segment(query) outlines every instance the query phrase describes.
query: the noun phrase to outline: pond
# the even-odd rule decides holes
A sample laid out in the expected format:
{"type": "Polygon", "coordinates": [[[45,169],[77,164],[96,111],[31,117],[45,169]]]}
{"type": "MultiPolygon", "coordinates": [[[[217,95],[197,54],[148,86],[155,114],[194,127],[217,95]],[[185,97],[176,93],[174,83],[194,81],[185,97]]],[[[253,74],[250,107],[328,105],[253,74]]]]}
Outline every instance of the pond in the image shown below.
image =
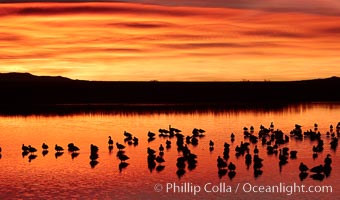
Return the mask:
{"type": "Polygon", "coordinates": [[[332,123],[334,130],[340,119],[340,104],[326,103],[314,103],[285,106],[280,109],[235,109],[194,111],[190,112],[170,111],[130,112],[85,113],[65,115],[44,115],[12,116],[8,115],[0,117],[0,145],[2,149],[0,163],[0,199],[50,198],[67,199],[172,199],[225,199],[229,198],[244,199],[251,198],[274,199],[285,199],[290,196],[299,199],[312,199],[337,198],[340,194],[339,174],[340,160],[337,150],[331,149],[332,137],[326,135],[332,123]],[[261,125],[269,129],[272,122],[275,130],[279,129],[289,138],[289,142],[278,146],[278,150],[288,146],[289,151],[297,151],[297,159],[288,158],[287,164],[279,165],[279,154],[267,155],[267,144],[263,144],[260,138],[256,144],[244,137],[244,127],[254,127],[254,135],[258,136],[261,125]],[[182,167],[176,159],[183,156],[183,152],[178,150],[176,143],[177,137],[159,137],[159,129],[169,130],[169,125],[180,130],[184,136],[191,136],[194,128],[205,130],[204,137],[197,137],[198,145],[187,144],[188,149],[197,156],[195,164],[189,166],[187,160],[182,167]],[[299,168],[301,161],[310,168],[323,164],[327,154],[330,154],[332,171],[321,180],[311,179],[311,172],[301,179],[299,168]],[[242,142],[250,142],[249,149],[252,156],[256,145],[263,165],[260,169],[263,173],[254,173],[254,161],[247,167],[244,155],[236,155],[235,149],[242,142]],[[301,139],[289,135],[297,123],[302,126],[302,131],[313,130],[316,122],[324,145],[323,151],[318,153],[313,157],[313,146],[317,146],[318,141],[305,136],[301,139]],[[231,162],[236,165],[235,173],[228,173],[232,170],[219,170],[217,163],[218,156],[223,157],[225,141],[230,145],[229,158],[224,160],[228,166],[231,162]],[[166,140],[171,141],[171,148],[165,148],[163,158],[166,162],[154,164],[148,161],[147,149],[150,148],[156,151],[155,156],[159,155],[160,144],[166,147],[166,140]],[[139,139],[136,146],[125,141],[124,131],[128,132],[139,139]],[[38,151],[23,155],[22,144],[34,146],[38,151]],[[91,143],[99,147],[98,158],[91,161],[91,143]],[[71,142],[80,149],[74,153],[68,152],[67,146],[71,142]],[[56,144],[65,148],[64,153],[56,153],[54,148],[56,144]],[[124,153],[119,153],[116,142],[125,146],[124,153]],[[152,141],[148,140],[148,131],[157,134],[152,141]],[[119,158],[119,154],[129,156],[128,160],[122,162],[119,158]],[[109,135],[113,141],[113,149],[110,150],[108,145],[109,135]],[[46,143],[50,148],[43,153],[42,143],[46,143]],[[231,142],[231,133],[235,133],[235,141],[231,142]],[[210,150],[210,139],[215,145],[210,150]],[[303,184],[307,192],[300,191],[303,184]]]}

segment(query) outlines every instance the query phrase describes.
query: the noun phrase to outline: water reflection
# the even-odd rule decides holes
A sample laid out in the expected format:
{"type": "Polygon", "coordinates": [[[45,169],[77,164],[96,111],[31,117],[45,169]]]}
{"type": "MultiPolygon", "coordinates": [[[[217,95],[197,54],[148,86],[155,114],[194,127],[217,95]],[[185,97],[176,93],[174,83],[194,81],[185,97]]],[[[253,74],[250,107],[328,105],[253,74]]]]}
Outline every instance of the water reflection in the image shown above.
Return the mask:
{"type": "Polygon", "coordinates": [[[167,104],[95,104],[64,104],[44,106],[45,105],[33,106],[35,105],[19,107],[1,107],[0,116],[57,116],[84,115],[98,114],[101,115],[113,115],[128,116],[139,115],[162,114],[194,114],[192,115],[211,113],[217,114],[229,113],[233,115],[238,115],[243,112],[252,111],[255,113],[270,113],[274,114],[285,113],[292,113],[296,114],[300,113],[304,113],[311,109],[320,108],[331,110],[339,109],[340,104],[335,102],[331,103],[307,103],[303,104],[299,103],[292,104],[284,103],[275,103],[269,104],[267,103],[263,104],[258,102],[253,104],[236,104],[238,103],[230,104],[167,104]]]}
{"type": "MultiPolygon", "coordinates": [[[[177,181],[201,184],[208,182],[227,182],[231,184],[253,181],[260,184],[270,184],[293,181],[311,185],[320,181],[324,184],[338,186],[339,173],[333,173],[339,169],[340,158],[336,154],[340,129],[337,125],[340,107],[316,106],[299,107],[300,112],[280,111],[267,111],[247,110],[215,112],[184,113],[176,112],[171,113],[133,114],[95,114],[59,116],[0,117],[0,140],[6,152],[3,152],[1,178],[7,180],[0,183],[0,192],[15,191],[14,175],[23,170],[29,171],[30,175],[42,178],[34,181],[44,183],[44,191],[55,191],[54,183],[59,182],[58,189],[67,182],[93,186],[101,189],[98,193],[112,191],[113,186],[120,195],[131,193],[131,189],[123,185],[130,185],[137,188],[135,194],[149,191],[152,199],[162,198],[159,193],[154,193],[147,183],[172,182],[177,181]],[[44,148],[44,144],[55,144],[55,154],[48,154],[48,148],[44,148]],[[66,146],[73,161],[67,156],[62,156],[66,146]],[[45,174],[53,175],[54,181],[49,180],[45,174]],[[34,149],[38,150],[43,156],[37,156],[34,149]],[[99,180],[106,184],[101,184],[92,180],[99,180]],[[20,154],[20,145],[22,149],[23,160],[20,154]],[[24,142],[30,146],[22,145],[24,142]]],[[[206,199],[221,198],[220,194],[199,194],[206,199]]],[[[87,188],[80,188],[77,192],[86,196],[91,189],[87,188]]],[[[25,173],[20,178],[27,183],[33,183],[25,173]]],[[[247,198],[246,194],[240,194],[241,198],[247,198]]],[[[24,185],[18,186],[27,192],[24,185]]],[[[42,188],[34,186],[37,190],[42,188]]]]}
{"type": "Polygon", "coordinates": [[[42,151],[42,155],[45,156],[49,153],[49,151],[45,149],[45,150],[42,151]]]}
{"type": "Polygon", "coordinates": [[[55,155],[56,160],[57,159],[63,155],[65,153],[63,152],[56,152],[55,155]]]}

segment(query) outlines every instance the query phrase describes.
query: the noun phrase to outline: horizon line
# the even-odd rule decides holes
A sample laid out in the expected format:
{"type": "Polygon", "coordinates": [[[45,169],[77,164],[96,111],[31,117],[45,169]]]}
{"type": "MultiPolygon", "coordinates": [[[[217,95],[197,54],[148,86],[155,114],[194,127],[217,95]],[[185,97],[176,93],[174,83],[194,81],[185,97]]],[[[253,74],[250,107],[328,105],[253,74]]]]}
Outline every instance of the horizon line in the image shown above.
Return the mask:
{"type": "Polygon", "coordinates": [[[207,82],[207,83],[218,82],[289,82],[308,81],[319,80],[336,79],[340,79],[340,77],[338,76],[323,77],[306,79],[292,80],[273,80],[269,79],[257,80],[252,80],[244,78],[245,79],[237,80],[211,80],[207,81],[191,80],[159,80],[155,79],[147,80],[96,80],[76,79],[65,76],[59,75],[38,75],[28,72],[0,72],[0,76],[3,75],[26,75],[31,76],[37,78],[60,78],[67,79],[73,81],[79,81],[100,82],[189,82],[187,83],[194,82],[198,82],[202,83],[207,82]]]}

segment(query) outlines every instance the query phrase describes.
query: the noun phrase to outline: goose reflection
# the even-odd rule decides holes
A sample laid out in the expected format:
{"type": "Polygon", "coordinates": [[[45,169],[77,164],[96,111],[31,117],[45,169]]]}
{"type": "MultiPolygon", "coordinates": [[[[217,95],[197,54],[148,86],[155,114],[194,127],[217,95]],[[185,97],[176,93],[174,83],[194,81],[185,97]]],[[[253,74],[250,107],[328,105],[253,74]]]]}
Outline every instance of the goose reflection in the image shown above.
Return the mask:
{"type": "Polygon", "coordinates": [[[227,169],[219,169],[218,172],[218,176],[220,179],[226,175],[228,171],[227,169]]]}
{"type": "MultiPolygon", "coordinates": [[[[94,168],[99,162],[96,160],[99,158],[98,153],[99,149],[96,145],[92,144],[90,146],[90,152],[91,150],[90,157],[91,162],[90,160],[91,169],[92,168],[94,168]]],[[[109,146],[109,150],[110,148],[111,147],[113,146],[109,146]]]]}
{"type": "Polygon", "coordinates": [[[159,165],[156,167],[156,171],[159,172],[163,171],[165,168],[165,166],[163,165],[159,165]]]}
{"type": "Polygon", "coordinates": [[[300,180],[302,181],[308,177],[309,173],[305,172],[300,172],[299,175],[300,180]]]}
{"type": "Polygon", "coordinates": [[[45,149],[42,151],[42,155],[45,156],[49,153],[49,151],[45,149]]]}
{"type": "Polygon", "coordinates": [[[108,146],[109,154],[111,154],[113,149],[113,146],[108,146]]]}
{"type": "Polygon", "coordinates": [[[235,176],[236,174],[235,169],[236,171],[236,165],[231,162],[230,162],[228,166],[228,170],[229,169],[228,175],[231,181],[235,176]]]}
{"type": "Polygon", "coordinates": [[[95,168],[96,164],[97,166],[99,162],[96,160],[91,160],[90,163],[90,165],[92,169],[95,168]]]}
{"type": "Polygon", "coordinates": [[[156,167],[156,162],[153,160],[149,160],[148,158],[148,168],[151,174],[152,172],[156,167]]]}
{"type": "Polygon", "coordinates": [[[171,147],[171,141],[167,140],[166,141],[166,149],[170,149],[171,147]]]}
{"type": "Polygon", "coordinates": [[[176,173],[179,179],[180,179],[184,176],[186,172],[185,169],[181,168],[177,170],[176,173]]]}
{"type": "Polygon", "coordinates": [[[236,176],[236,172],[234,171],[229,171],[228,174],[229,179],[231,180],[236,176]]]}
{"type": "Polygon", "coordinates": [[[78,152],[77,152],[72,152],[71,155],[72,160],[80,155],[79,154],[78,152]]]}
{"type": "Polygon", "coordinates": [[[23,158],[29,154],[29,152],[28,151],[24,151],[23,150],[22,155],[23,158]]]}
{"type": "Polygon", "coordinates": [[[64,154],[64,152],[60,152],[60,150],[58,153],[58,151],[55,153],[55,157],[56,159],[64,154]]]}
{"type": "Polygon", "coordinates": [[[254,169],[254,177],[256,178],[262,175],[263,174],[263,170],[259,169],[254,169]]]}
{"type": "Polygon", "coordinates": [[[155,158],[156,160],[156,154],[155,156],[156,151],[148,147],[147,150],[147,154],[148,154],[147,158],[148,168],[150,172],[151,174],[153,170],[154,170],[156,166],[155,158]]]}
{"type": "Polygon", "coordinates": [[[312,179],[322,181],[325,177],[325,175],[320,173],[315,173],[317,174],[313,174],[310,176],[312,179]]]}
{"type": "Polygon", "coordinates": [[[118,156],[118,158],[121,162],[121,163],[126,161],[126,160],[130,159],[128,156],[122,153],[121,152],[118,156]]]}
{"type": "Polygon", "coordinates": [[[29,159],[29,163],[30,162],[38,157],[36,156],[38,155],[30,154],[28,158],[29,159]]]}
{"type": "Polygon", "coordinates": [[[151,142],[155,140],[155,138],[153,136],[152,138],[148,138],[148,142],[151,142]]]}
{"type": "Polygon", "coordinates": [[[122,162],[120,163],[119,164],[119,172],[123,172],[121,171],[126,168],[129,164],[130,163],[122,162]]]}

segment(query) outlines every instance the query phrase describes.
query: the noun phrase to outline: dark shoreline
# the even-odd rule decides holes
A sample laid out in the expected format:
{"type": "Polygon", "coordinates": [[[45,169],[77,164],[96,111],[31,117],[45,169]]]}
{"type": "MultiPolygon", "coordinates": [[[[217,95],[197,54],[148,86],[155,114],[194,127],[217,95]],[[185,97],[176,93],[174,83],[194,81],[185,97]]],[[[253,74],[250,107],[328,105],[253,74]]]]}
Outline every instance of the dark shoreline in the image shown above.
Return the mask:
{"type": "Polygon", "coordinates": [[[250,81],[242,82],[160,82],[156,81],[142,82],[119,82],[89,81],[73,80],[62,77],[35,76],[27,73],[10,73],[6,74],[0,74],[0,90],[1,94],[0,103],[0,114],[51,113],[64,113],[100,111],[100,112],[113,111],[129,111],[146,112],[150,110],[176,111],[215,110],[260,108],[263,109],[281,108],[288,105],[315,102],[340,102],[340,78],[335,77],[324,79],[307,80],[303,81],[271,82],[254,82],[250,81]]]}

